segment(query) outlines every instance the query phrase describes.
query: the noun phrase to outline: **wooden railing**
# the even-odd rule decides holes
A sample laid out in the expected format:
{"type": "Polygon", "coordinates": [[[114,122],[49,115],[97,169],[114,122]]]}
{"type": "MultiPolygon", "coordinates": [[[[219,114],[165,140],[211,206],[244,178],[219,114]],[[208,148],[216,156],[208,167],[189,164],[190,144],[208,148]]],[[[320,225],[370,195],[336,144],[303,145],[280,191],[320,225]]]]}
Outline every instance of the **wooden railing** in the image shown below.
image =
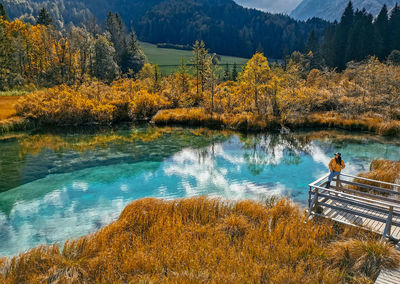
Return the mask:
{"type": "Polygon", "coordinates": [[[382,234],[382,238],[392,238],[391,233],[392,226],[396,226],[400,227],[400,185],[345,174],[341,174],[334,181],[329,189],[325,188],[329,175],[329,173],[309,185],[308,213],[311,215],[319,215],[325,217],[324,211],[329,209],[347,214],[351,214],[363,218],[380,222],[385,224],[383,231],[376,231],[382,234]],[[363,182],[374,184],[364,184],[363,182]]]}

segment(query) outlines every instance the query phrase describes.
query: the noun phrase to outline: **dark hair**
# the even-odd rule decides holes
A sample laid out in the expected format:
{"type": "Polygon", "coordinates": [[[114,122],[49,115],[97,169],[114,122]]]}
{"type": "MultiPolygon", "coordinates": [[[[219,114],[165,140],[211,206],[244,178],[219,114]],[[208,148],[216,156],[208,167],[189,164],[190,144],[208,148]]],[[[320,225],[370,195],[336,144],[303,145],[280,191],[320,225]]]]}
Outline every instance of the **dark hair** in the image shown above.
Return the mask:
{"type": "Polygon", "coordinates": [[[342,160],[341,156],[338,155],[337,159],[335,156],[335,160],[338,165],[342,165],[342,160]]]}

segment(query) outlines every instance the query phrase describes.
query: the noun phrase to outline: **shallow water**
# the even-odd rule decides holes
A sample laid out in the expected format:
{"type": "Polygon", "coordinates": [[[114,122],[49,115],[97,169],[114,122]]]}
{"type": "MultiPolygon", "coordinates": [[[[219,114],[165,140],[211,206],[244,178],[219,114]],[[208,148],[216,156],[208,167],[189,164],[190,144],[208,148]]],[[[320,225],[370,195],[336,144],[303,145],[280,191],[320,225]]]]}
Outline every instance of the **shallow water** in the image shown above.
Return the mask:
{"type": "Polygon", "coordinates": [[[75,238],[92,232],[117,219],[124,207],[131,201],[146,197],[155,197],[168,199],[204,195],[233,199],[260,199],[272,195],[282,195],[287,196],[302,204],[307,202],[309,183],[327,172],[327,165],[333,153],[340,150],[347,164],[345,173],[354,174],[367,170],[372,159],[383,158],[395,160],[400,159],[400,145],[398,140],[386,140],[374,136],[341,132],[319,132],[301,133],[285,136],[275,134],[245,135],[227,131],[213,131],[204,129],[160,128],[149,127],[74,133],[44,133],[11,135],[0,139],[0,205],[0,255],[10,256],[41,244],[61,243],[68,238],[75,238]]]}

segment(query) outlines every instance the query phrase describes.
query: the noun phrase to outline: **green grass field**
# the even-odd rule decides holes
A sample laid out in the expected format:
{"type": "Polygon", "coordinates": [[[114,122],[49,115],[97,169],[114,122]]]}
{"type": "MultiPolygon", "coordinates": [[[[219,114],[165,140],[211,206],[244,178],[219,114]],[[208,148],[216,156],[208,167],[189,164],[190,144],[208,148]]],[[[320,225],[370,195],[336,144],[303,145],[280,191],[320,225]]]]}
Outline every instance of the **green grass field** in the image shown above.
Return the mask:
{"type": "MultiPolygon", "coordinates": [[[[162,73],[166,75],[170,74],[176,71],[181,61],[181,58],[184,57],[186,64],[190,64],[190,60],[192,56],[192,51],[188,50],[182,50],[167,48],[158,48],[156,45],[148,43],[142,42],[140,44],[150,63],[153,64],[158,64],[162,73]]],[[[220,65],[231,64],[236,63],[238,67],[238,71],[240,71],[242,66],[247,63],[248,59],[244,58],[235,57],[227,56],[220,56],[221,58],[220,65]]],[[[222,68],[226,68],[223,65],[222,68]]],[[[229,67],[232,69],[232,66],[229,67]]]]}

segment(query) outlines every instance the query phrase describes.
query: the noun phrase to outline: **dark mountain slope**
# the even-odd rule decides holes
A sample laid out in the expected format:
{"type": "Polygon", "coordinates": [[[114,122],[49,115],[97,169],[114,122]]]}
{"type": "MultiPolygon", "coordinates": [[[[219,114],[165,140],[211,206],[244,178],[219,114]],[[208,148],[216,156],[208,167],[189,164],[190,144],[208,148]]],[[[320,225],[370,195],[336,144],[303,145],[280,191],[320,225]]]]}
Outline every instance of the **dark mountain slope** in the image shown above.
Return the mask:
{"type": "MultiPolygon", "coordinates": [[[[295,19],[304,20],[314,17],[319,17],[330,21],[339,20],[341,16],[349,1],[350,0],[304,0],[291,12],[291,16],[295,18],[295,19]]],[[[394,6],[400,0],[352,0],[353,6],[357,9],[361,9],[365,8],[367,12],[371,13],[374,17],[378,14],[384,4],[385,4],[390,8],[394,6]]]]}
{"type": "Polygon", "coordinates": [[[309,34],[314,28],[319,38],[328,24],[321,20],[315,19],[311,21],[303,22],[294,20],[288,16],[265,13],[257,10],[244,8],[231,0],[96,0],[89,0],[84,2],[73,0],[58,0],[54,1],[36,0],[2,0],[12,19],[25,14],[25,18],[31,18],[37,15],[38,11],[42,6],[46,6],[57,23],[62,27],[71,22],[76,25],[86,21],[93,14],[98,18],[99,22],[103,22],[108,11],[118,12],[126,23],[133,26],[141,40],[156,43],[193,44],[195,40],[204,40],[211,51],[223,54],[249,57],[257,50],[263,50],[268,57],[281,58],[285,50],[289,52],[296,50],[302,51],[309,34]]]}

